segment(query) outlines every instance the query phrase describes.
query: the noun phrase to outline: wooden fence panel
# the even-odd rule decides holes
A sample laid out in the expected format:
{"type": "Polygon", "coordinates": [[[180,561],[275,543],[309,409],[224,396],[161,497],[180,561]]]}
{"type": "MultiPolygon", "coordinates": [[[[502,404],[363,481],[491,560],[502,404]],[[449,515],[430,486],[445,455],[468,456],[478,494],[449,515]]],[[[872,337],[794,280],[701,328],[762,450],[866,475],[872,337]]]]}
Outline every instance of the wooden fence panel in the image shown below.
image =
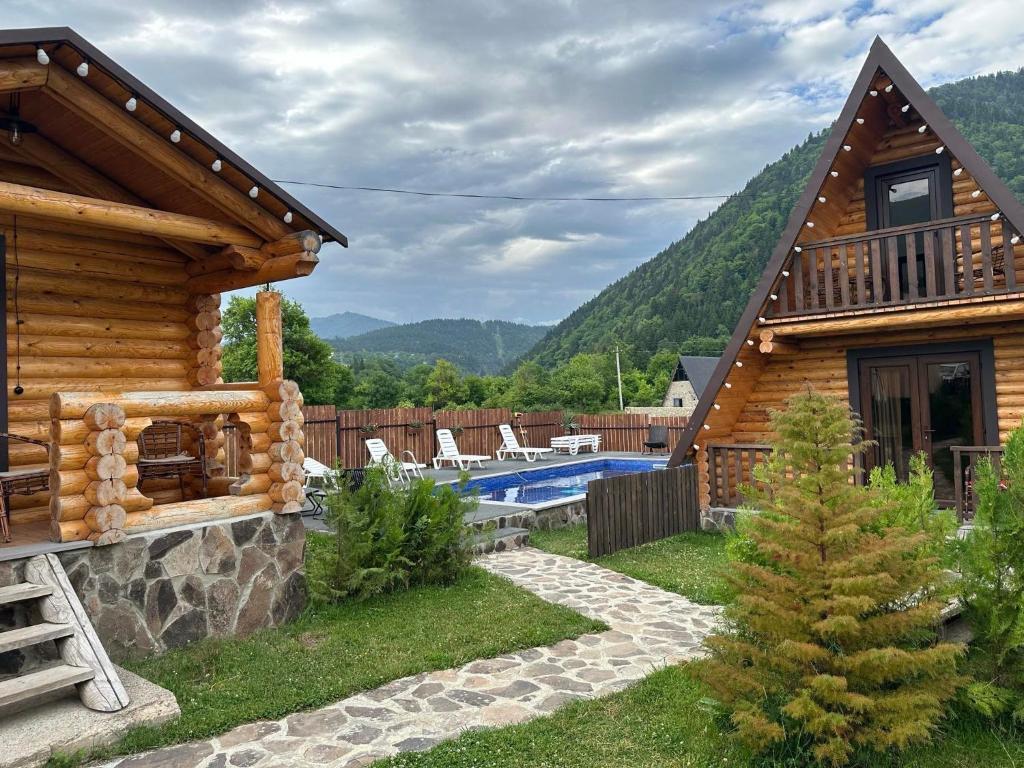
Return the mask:
{"type": "Polygon", "coordinates": [[[522,413],[512,422],[521,446],[538,447],[549,447],[551,438],[565,435],[563,411],[547,411],[545,412],[522,413]]]}
{"type": "Polygon", "coordinates": [[[627,475],[591,481],[588,485],[587,502],[588,551],[592,558],[685,532],[698,530],[700,523],[696,466],[691,464],[676,468],[627,475]]]}
{"type": "Polygon", "coordinates": [[[334,405],[312,405],[303,407],[305,446],[305,455],[318,461],[329,467],[333,467],[337,458],[337,443],[336,426],[337,410],[334,405]]]}
{"type": "Polygon", "coordinates": [[[431,408],[347,410],[337,412],[338,423],[337,432],[339,464],[344,467],[361,467],[366,465],[370,458],[364,441],[369,438],[381,438],[395,457],[400,459],[405,450],[411,451],[420,463],[427,463],[435,455],[432,413],[431,408]]]}
{"type": "Polygon", "coordinates": [[[508,408],[488,409],[437,411],[433,413],[435,429],[451,429],[461,453],[467,454],[488,455],[494,458],[502,442],[497,425],[512,423],[512,413],[508,408]]]}

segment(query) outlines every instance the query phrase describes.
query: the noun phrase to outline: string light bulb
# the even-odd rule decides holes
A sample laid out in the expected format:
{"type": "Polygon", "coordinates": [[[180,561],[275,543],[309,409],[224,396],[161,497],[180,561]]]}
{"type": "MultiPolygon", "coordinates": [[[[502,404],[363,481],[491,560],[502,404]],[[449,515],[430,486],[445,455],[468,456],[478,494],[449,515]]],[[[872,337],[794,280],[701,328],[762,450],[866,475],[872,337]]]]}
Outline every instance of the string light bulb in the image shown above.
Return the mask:
{"type": "Polygon", "coordinates": [[[848,144],[844,144],[843,146],[843,150],[847,152],[853,151],[852,150],[852,146],[848,144]]]}
{"type": "Polygon", "coordinates": [[[81,77],[87,77],[89,73],[89,65],[88,60],[83,60],[76,69],[76,73],[81,77]]]}
{"type": "Polygon", "coordinates": [[[865,123],[865,119],[857,116],[856,120],[857,124],[862,125],[865,123]]]}
{"type": "Polygon", "coordinates": [[[709,424],[705,423],[702,427],[706,430],[710,430],[711,428],[709,424]]]}
{"type": "Polygon", "coordinates": [[[927,131],[928,127],[927,124],[922,124],[918,129],[918,133],[923,134],[927,131]]]}
{"type": "Polygon", "coordinates": [[[945,149],[945,145],[937,147],[934,153],[938,155],[943,153],[945,149]]]}
{"type": "Polygon", "coordinates": [[[741,368],[742,366],[743,368],[743,362],[739,360],[736,361],[736,366],[741,368]]]}
{"type": "Polygon", "coordinates": [[[971,196],[972,198],[976,198],[980,196],[981,194],[981,190],[975,189],[977,190],[972,191],[971,196]]]}
{"type": "Polygon", "coordinates": [[[790,276],[790,272],[787,270],[782,270],[782,275],[784,278],[788,278],[790,276]]]}
{"type": "Polygon", "coordinates": [[[137,108],[137,99],[133,94],[125,103],[125,109],[130,112],[135,112],[137,108]]]}
{"type": "Polygon", "coordinates": [[[1010,238],[1010,242],[1013,244],[1017,244],[1020,240],[1020,236],[1016,234],[1015,234],[1010,238]]]}
{"type": "Polygon", "coordinates": [[[283,221],[288,224],[292,223],[293,217],[292,211],[287,211],[283,217],[283,221]]]}
{"type": "Polygon", "coordinates": [[[910,108],[910,104],[906,104],[901,108],[901,112],[906,113],[908,112],[910,108]]]}
{"type": "Polygon", "coordinates": [[[817,200],[821,203],[826,203],[827,199],[824,195],[820,195],[817,200]]]}
{"type": "Polygon", "coordinates": [[[715,403],[714,402],[713,407],[716,411],[721,409],[721,407],[719,403],[715,403]]]}
{"type": "Polygon", "coordinates": [[[794,251],[797,253],[801,253],[802,251],[802,247],[800,246],[794,246],[794,251]]]}
{"type": "Polygon", "coordinates": [[[222,162],[220,158],[216,158],[211,164],[211,169],[215,172],[220,172],[222,168],[222,162]]]}
{"type": "Polygon", "coordinates": [[[176,144],[181,141],[181,133],[179,129],[174,129],[171,133],[169,137],[170,141],[176,144]]]}
{"type": "Polygon", "coordinates": [[[990,220],[994,222],[999,220],[1000,216],[1000,212],[995,212],[997,213],[993,213],[990,217],[990,220]]]}
{"type": "Polygon", "coordinates": [[[878,91],[873,89],[869,91],[869,95],[872,97],[877,97],[878,95],[878,91]]]}
{"type": "MultiPolygon", "coordinates": [[[[778,295],[774,293],[770,294],[770,298],[773,302],[778,300],[778,295]]],[[[750,344],[753,345],[753,343],[751,340],[750,344]]]]}
{"type": "Polygon", "coordinates": [[[725,385],[726,389],[730,389],[732,388],[732,384],[729,382],[725,382],[725,385]]]}
{"type": "Polygon", "coordinates": [[[255,185],[249,190],[248,194],[250,198],[255,199],[258,197],[259,191],[258,187],[255,185]]]}
{"type": "Polygon", "coordinates": [[[891,93],[894,87],[895,86],[891,83],[884,89],[886,93],[891,93]]]}
{"type": "Polygon", "coordinates": [[[49,64],[50,60],[49,56],[44,49],[40,47],[41,48],[37,48],[36,54],[37,62],[41,65],[45,66],[49,64]]]}
{"type": "Polygon", "coordinates": [[[806,224],[807,227],[813,229],[815,226],[814,222],[812,221],[807,221],[806,224]]]}
{"type": "Polygon", "coordinates": [[[963,172],[963,168],[961,167],[962,168],[957,168],[953,173],[953,175],[957,177],[961,176],[963,172]]]}
{"type": "Polygon", "coordinates": [[[838,178],[839,176],[839,172],[835,170],[831,170],[833,171],[830,171],[830,175],[834,178],[838,178]]]}
{"type": "Polygon", "coordinates": [[[751,339],[747,339],[746,342],[748,346],[752,346],[754,345],[754,341],[751,339]]]}

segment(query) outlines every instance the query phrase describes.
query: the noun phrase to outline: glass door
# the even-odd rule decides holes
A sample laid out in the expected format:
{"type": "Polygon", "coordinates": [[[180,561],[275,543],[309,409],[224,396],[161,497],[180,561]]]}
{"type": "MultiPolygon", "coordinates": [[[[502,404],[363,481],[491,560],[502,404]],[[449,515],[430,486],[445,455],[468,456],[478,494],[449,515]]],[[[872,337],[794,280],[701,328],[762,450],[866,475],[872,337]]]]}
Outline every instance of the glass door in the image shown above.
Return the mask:
{"type": "Polygon", "coordinates": [[[864,359],[860,361],[861,406],[866,438],[875,443],[866,455],[868,468],[892,463],[898,479],[906,480],[909,474],[909,459],[914,454],[923,450],[934,473],[935,497],[942,504],[953,504],[955,481],[951,447],[962,445],[980,445],[983,441],[983,423],[981,407],[980,356],[976,352],[936,355],[922,355],[864,359]]]}

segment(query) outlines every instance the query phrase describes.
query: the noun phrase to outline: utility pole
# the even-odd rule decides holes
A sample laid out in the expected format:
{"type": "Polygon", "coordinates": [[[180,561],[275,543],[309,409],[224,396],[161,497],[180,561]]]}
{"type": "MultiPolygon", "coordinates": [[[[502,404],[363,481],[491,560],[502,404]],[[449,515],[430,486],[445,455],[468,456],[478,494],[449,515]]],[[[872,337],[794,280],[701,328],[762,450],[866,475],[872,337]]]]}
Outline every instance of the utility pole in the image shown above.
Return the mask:
{"type": "Polygon", "coordinates": [[[624,411],[623,391],[622,386],[619,349],[616,345],[615,354],[618,389],[619,405],[620,411],[624,411]]]}

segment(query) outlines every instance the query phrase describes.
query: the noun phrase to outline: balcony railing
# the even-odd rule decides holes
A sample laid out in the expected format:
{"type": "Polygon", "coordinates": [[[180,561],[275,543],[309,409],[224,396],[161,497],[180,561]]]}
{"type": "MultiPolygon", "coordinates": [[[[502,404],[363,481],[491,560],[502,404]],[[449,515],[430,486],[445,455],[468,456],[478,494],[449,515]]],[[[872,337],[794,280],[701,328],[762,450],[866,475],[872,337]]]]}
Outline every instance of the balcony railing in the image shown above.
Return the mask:
{"type": "Polygon", "coordinates": [[[1017,269],[1024,266],[1015,256],[1017,234],[1006,220],[975,215],[928,222],[924,224],[878,230],[859,235],[803,244],[792,255],[776,288],[767,315],[776,318],[869,309],[1011,293],[1019,290],[1017,269]]]}
{"type": "Polygon", "coordinates": [[[751,486],[754,481],[754,467],[768,457],[772,450],[771,445],[759,444],[707,444],[711,507],[737,508],[743,501],[741,486],[751,486]]]}

